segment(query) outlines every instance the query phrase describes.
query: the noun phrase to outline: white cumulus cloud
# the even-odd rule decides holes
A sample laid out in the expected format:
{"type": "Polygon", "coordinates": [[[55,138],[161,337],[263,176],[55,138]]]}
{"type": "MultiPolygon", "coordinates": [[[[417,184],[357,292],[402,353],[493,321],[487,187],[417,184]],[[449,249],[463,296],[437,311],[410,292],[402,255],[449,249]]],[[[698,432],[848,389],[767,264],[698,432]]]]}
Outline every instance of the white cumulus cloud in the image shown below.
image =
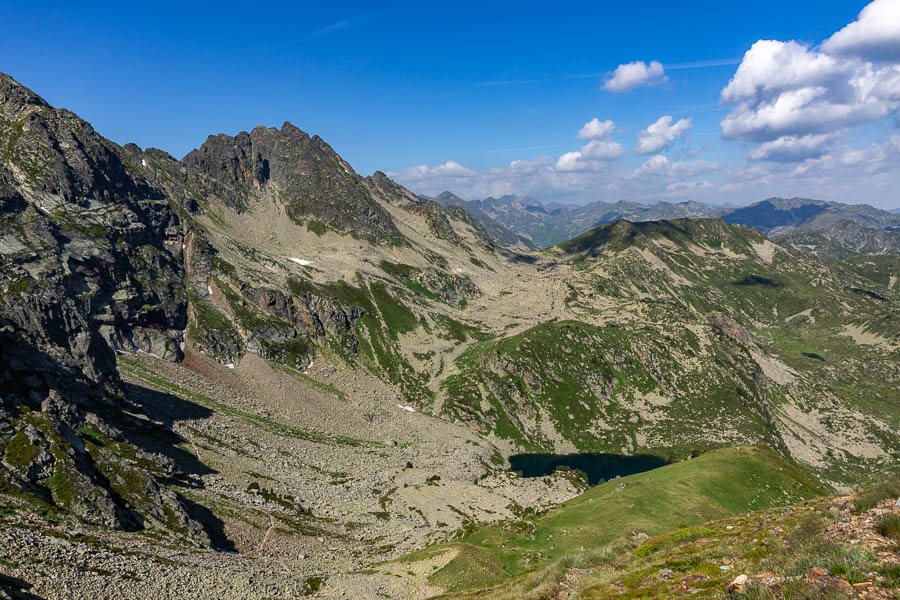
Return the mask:
{"type": "Polygon", "coordinates": [[[822,44],[822,50],[830,54],[852,55],[867,58],[900,60],[900,0],[875,0],[866,6],[854,21],[837,32],[822,44]]]}
{"type": "Polygon", "coordinates": [[[612,120],[601,121],[596,117],[583,125],[576,137],[589,140],[579,151],[566,152],[557,159],[556,168],[561,171],[582,171],[601,170],[605,168],[602,162],[615,160],[624,156],[624,146],[608,137],[615,129],[615,124],[612,120]]]}
{"type": "Polygon", "coordinates": [[[752,160],[768,160],[786,162],[798,161],[819,156],[825,153],[829,144],[833,141],[835,136],[831,134],[810,134],[802,136],[793,135],[780,137],[774,140],[766,142],[748,153],[748,157],[752,160]]]}
{"type": "Polygon", "coordinates": [[[474,172],[454,161],[448,161],[442,164],[434,166],[420,165],[408,168],[403,173],[406,180],[428,179],[438,177],[462,177],[472,175],[474,172]]]}
{"type": "Polygon", "coordinates": [[[615,130],[615,123],[611,120],[601,121],[595,117],[584,125],[579,131],[577,137],[580,139],[600,139],[608,136],[615,130]]]}
{"type": "Polygon", "coordinates": [[[659,152],[671,146],[677,138],[681,136],[689,130],[692,126],[691,118],[681,119],[673,124],[671,116],[666,115],[661,117],[655,122],[637,134],[638,140],[637,152],[640,154],[647,154],[659,152]]]}
{"type": "Polygon", "coordinates": [[[604,83],[604,89],[616,92],[627,92],[637,87],[666,81],[663,65],[657,61],[650,61],[649,64],[642,61],[633,62],[619,65],[613,73],[604,83]]]}
{"type": "Polygon", "coordinates": [[[832,36],[817,49],[795,41],[759,40],[747,51],[733,77],[722,91],[720,101],[724,104],[736,105],[720,123],[724,138],[764,142],[780,140],[816,139],[807,136],[831,133],[839,129],[880,119],[897,111],[900,106],[900,63],[880,60],[892,56],[900,61],[900,0],[876,0],[863,9],[858,19],[832,36]]]}

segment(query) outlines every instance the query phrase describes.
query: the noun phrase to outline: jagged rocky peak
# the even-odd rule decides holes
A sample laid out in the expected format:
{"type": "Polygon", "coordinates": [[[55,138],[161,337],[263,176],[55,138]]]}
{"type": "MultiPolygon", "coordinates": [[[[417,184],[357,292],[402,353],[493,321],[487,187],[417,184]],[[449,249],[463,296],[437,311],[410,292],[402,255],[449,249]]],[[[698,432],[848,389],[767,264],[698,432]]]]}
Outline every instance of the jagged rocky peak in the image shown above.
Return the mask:
{"type": "Polygon", "coordinates": [[[0,74],[0,133],[6,142],[3,152],[3,162],[12,172],[19,183],[31,197],[44,196],[48,202],[54,200],[86,207],[92,202],[109,202],[124,198],[135,200],[160,197],[143,179],[131,177],[121,155],[121,148],[95,132],[91,125],[68,110],[54,108],[41,98],[8,76],[0,74]]]}
{"type": "Polygon", "coordinates": [[[91,126],[69,111],[54,108],[9,77],[0,74],[0,360],[0,486],[106,526],[123,529],[166,528],[201,542],[209,542],[200,525],[189,517],[183,502],[163,485],[159,477],[183,476],[167,457],[138,448],[124,432],[130,428],[147,429],[120,409],[137,414],[138,408],[130,405],[116,370],[115,350],[141,350],[173,359],[179,358],[181,333],[186,324],[186,295],[182,285],[181,223],[161,191],[135,172],[129,152],[97,134],[91,126]]]}
{"type": "Polygon", "coordinates": [[[456,205],[461,204],[467,202],[455,194],[449,191],[443,191],[433,199],[443,205],[456,205]]]}
{"type": "Polygon", "coordinates": [[[188,153],[182,161],[187,170],[189,183],[208,201],[219,201],[239,212],[245,210],[253,201],[270,196],[284,203],[288,216],[298,223],[317,221],[340,233],[346,233],[381,243],[402,237],[389,215],[377,202],[363,179],[319,136],[311,136],[286,121],[280,129],[260,126],[233,136],[222,134],[210,136],[201,147],[188,153]]]}
{"type": "Polygon", "coordinates": [[[417,196],[402,186],[391,179],[383,171],[375,171],[372,175],[366,178],[367,183],[374,189],[380,193],[390,202],[406,201],[415,204],[423,204],[429,201],[417,196]]]}

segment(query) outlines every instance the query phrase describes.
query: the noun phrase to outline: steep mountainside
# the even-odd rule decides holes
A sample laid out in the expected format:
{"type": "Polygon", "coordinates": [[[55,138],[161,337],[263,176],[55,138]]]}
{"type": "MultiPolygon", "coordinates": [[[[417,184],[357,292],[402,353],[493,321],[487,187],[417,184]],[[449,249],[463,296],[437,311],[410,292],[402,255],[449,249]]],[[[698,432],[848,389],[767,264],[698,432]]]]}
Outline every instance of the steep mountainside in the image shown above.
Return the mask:
{"type": "Polygon", "coordinates": [[[809,255],[776,246],[756,230],[712,220],[681,220],[631,224],[623,221],[605,225],[546,252],[554,271],[567,270],[566,320],[546,322],[468,349],[456,361],[459,372],[443,380],[443,410],[503,437],[541,449],[652,452],[677,458],[698,447],[762,440],[803,460],[823,475],[855,465],[873,467],[884,459],[898,424],[892,402],[894,380],[900,328],[893,309],[898,290],[822,262],[809,255]],[[856,440],[854,457],[813,459],[838,439],[813,441],[826,430],[853,437],[853,429],[867,432],[856,440]],[[825,429],[816,422],[828,415],[825,429]]]}
{"type": "Polygon", "coordinates": [[[129,414],[138,410],[125,398],[116,367],[114,349],[149,352],[175,360],[180,359],[182,332],[187,322],[187,297],[182,283],[182,232],[179,219],[162,193],[134,174],[120,148],[96,134],[90,126],[72,113],[54,109],[4,75],[0,79],[0,136],[3,148],[0,259],[0,336],[0,438],[4,447],[1,475],[3,489],[19,489],[39,500],[68,509],[88,521],[125,529],[162,527],[200,541],[209,541],[197,522],[188,516],[189,503],[162,485],[166,479],[185,479],[168,456],[176,449],[147,446],[141,436],[127,435],[137,429],[153,430],[153,424],[129,414]]]}
{"type": "MultiPolygon", "coordinates": [[[[71,112],[54,108],[9,77],[0,76],[0,518],[16,524],[6,540],[47,570],[20,570],[0,547],[0,573],[39,578],[34,590],[51,597],[71,597],[71,590],[123,590],[123,597],[244,597],[285,597],[317,592],[333,597],[421,597],[438,591],[397,573],[369,572],[367,566],[490,523],[511,523],[576,496],[586,483],[571,472],[526,479],[509,472],[509,457],[524,450],[560,453],[591,450],[621,454],[651,452],[675,459],[745,443],[764,444],[816,486],[844,486],[900,465],[900,417],[896,408],[900,330],[895,265],[887,256],[838,264],[775,244],[755,229],[712,219],[609,223],[540,253],[498,244],[498,227],[465,209],[418,197],[379,172],[362,178],[323,141],[290,125],[212,137],[180,161],[160,150],[111,143],[71,112]],[[25,543],[46,537],[87,540],[102,550],[73,559],[64,542],[25,543]],[[109,530],[143,531],[138,537],[109,530]]],[[[522,212],[543,214],[532,202],[498,198],[483,210],[492,218],[517,201],[522,212]]]]}

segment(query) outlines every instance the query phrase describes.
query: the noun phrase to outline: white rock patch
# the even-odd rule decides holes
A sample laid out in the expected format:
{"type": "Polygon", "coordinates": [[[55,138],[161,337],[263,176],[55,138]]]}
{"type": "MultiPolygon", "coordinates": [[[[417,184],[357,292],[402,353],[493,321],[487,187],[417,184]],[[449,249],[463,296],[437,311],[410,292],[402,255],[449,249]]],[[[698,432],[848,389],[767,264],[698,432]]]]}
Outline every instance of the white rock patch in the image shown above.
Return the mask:
{"type": "Polygon", "coordinates": [[[416,412],[414,408],[410,406],[407,405],[397,404],[397,407],[401,409],[412,413],[416,412]]]}

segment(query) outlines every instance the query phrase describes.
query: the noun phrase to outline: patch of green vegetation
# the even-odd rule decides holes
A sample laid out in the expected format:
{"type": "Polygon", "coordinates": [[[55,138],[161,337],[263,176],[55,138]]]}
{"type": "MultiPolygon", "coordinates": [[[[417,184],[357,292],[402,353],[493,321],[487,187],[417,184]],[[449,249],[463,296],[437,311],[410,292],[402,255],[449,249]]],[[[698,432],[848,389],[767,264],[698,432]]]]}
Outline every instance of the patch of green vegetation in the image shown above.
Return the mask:
{"type": "Polygon", "coordinates": [[[287,330],[293,330],[292,326],[284,320],[264,312],[248,302],[236,292],[229,285],[218,278],[214,278],[216,285],[220,290],[228,303],[235,318],[242,327],[249,332],[259,331],[268,327],[272,327],[287,330]]]}
{"type": "Polygon", "coordinates": [[[876,528],[880,534],[892,540],[898,546],[900,546],[900,515],[893,513],[883,515],[876,520],[876,528]]]}
{"type": "Polygon", "coordinates": [[[92,446],[112,453],[134,464],[143,470],[160,475],[164,472],[155,461],[139,456],[135,447],[129,444],[115,441],[110,439],[92,427],[88,426],[81,426],[78,431],[82,434],[89,452],[92,446]]]}
{"type": "Polygon", "coordinates": [[[482,331],[476,327],[463,323],[445,315],[439,314],[432,315],[436,325],[443,330],[443,334],[439,333],[440,337],[462,343],[469,340],[484,341],[489,339],[493,336],[482,331]]]}
{"type": "Polygon", "coordinates": [[[872,508],[881,502],[888,499],[900,498],[900,475],[884,478],[864,487],[858,491],[854,499],[854,508],[858,514],[866,511],[872,508]]]}
{"type": "Polygon", "coordinates": [[[285,365],[291,367],[296,368],[307,363],[312,352],[313,347],[307,336],[298,333],[281,347],[281,352],[285,365]]]}
{"type": "Polygon", "coordinates": [[[230,263],[219,256],[216,255],[211,258],[211,264],[214,269],[232,279],[237,278],[237,272],[235,267],[230,263]]]}
{"type": "Polygon", "coordinates": [[[30,277],[26,276],[22,276],[10,283],[7,289],[7,293],[15,294],[20,297],[31,288],[31,286],[36,282],[30,277]]]}
{"type": "Polygon", "coordinates": [[[54,466],[53,474],[47,479],[43,483],[51,492],[54,503],[63,508],[67,508],[71,506],[77,483],[76,475],[65,461],[58,459],[54,466]]]}
{"type": "Polygon", "coordinates": [[[419,322],[415,314],[396,297],[389,293],[388,289],[382,283],[372,283],[370,287],[370,293],[386,326],[391,339],[396,340],[398,335],[411,332],[419,327],[419,322]]]}
{"type": "Polygon", "coordinates": [[[408,289],[421,296],[437,301],[443,301],[441,296],[425,287],[416,277],[421,273],[421,269],[413,266],[401,263],[393,263],[386,260],[382,260],[379,265],[383,271],[396,278],[402,282],[408,289]]]}
{"type": "Polygon", "coordinates": [[[32,463],[39,453],[40,449],[37,445],[33,445],[24,431],[19,431],[11,438],[6,447],[4,454],[4,460],[13,467],[22,468],[26,468],[32,463]]]}
{"type": "Polygon", "coordinates": [[[387,504],[392,502],[391,496],[397,491],[396,486],[384,494],[379,498],[379,503],[383,512],[387,510],[387,504]]]}
{"type": "Polygon", "coordinates": [[[715,536],[716,532],[708,528],[700,526],[681,529],[675,531],[649,540],[634,550],[635,555],[640,556],[647,556],[658,551],[663,548],[695,540],[704,537],[715,536]]]}
{"type": "Polygon", "coordinates": [[[203,330],[227,330],[233,328],[229,319],[211,303],[202,299],[191,299],[196,309],[196,326],[203,330]]]}
{"type": "Polygon", "coordinates": [[[320,576],[308,576],[305,581],[303,593],[305,595],[310,595],[317,594],[321,589],[327,578],[320,576]]]}
{"type": "Polygon", "coordinates": [[[63,514],[58,507],[30,493],[24,491],[9,481],[4,473],[0,470],[0,495],[14,499],[14,502],[4,502],[0,507],[0,515],[11,515],[18,514],[22,509],[23,505],[37,514],[51,524],[56,524],[62,520],[63,514]]]}
{"type": "Polygon", "coordinates": [[[321,221],[314,219],[309,219],[306,223],[306,231],[312,233],[320,237],[324,235],[328,230],[327,224],[321,221]]]}

